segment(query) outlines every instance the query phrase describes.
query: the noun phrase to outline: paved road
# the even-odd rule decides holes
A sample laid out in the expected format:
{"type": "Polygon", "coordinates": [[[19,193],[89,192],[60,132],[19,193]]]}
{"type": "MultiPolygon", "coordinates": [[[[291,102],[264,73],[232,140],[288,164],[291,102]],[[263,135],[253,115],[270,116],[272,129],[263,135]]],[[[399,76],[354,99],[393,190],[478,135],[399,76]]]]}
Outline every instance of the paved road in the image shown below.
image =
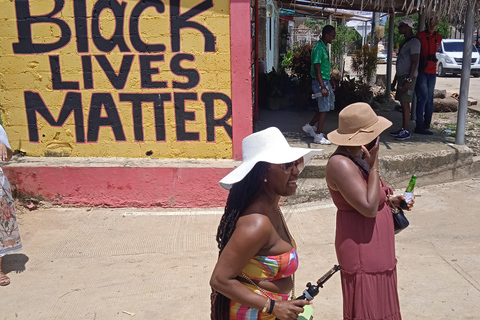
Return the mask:
{"type": "MultiPolygon", "coordinates": [[[[45,208],[18,215],[24,247],[23,253],[5,257],[4,269],[11,278],[11,285],[0,288],[2,298],[0,319],[10,320],[121,319],[209,319],[209,278],[217,257],[217,252],[214,238],[222,209],[201,210],[91,209],[45,208]]],[[[403,318],[408,320],[441,319],[478,319],[480,311],[480,234],[477,229],[480,224],[479,206],[480,178],[446,184],[424,187],[419,180],[416,187],[417,200],[415,210],[407,215],[412,225],[396,237],[399,293],[403,318]]],[[[299,247],[300,267],[297,276],[297,291],[302,291],[306,282],[315,281],[336,263],[334,248],[335,209],[330,200],[284,208],[287,220],[299,247]]],[[[317,319],[342,319],[340,277],[336,274],[324,287],[314,302],[317,319]]]]}

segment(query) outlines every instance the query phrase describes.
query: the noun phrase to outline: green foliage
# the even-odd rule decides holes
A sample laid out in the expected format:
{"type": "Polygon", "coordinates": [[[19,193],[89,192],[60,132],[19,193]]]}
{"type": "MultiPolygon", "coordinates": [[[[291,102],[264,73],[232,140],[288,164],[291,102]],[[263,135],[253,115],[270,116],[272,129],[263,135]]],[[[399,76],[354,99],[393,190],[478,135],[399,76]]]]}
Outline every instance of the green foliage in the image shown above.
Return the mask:
{"type": "Polygon", "coordinates": [[[449,38],[450,36],[450,25],[448,21],[446,16],[442,16],[440,19],[439,24],[437,27],[437,32],[445,39],[449,38]]]}
{"type": "Polygon", "coordinates": [[[295,46],[293,50],[294,51],[290,50],[286,53],[288,54],[284,56],[282,61],[281,63],[281,67],[284,69],[288,69],[292,67],[292,62],[294,54],[300,52],[301,50],[301,48],[297,46],[295,46]]]}
{"type": "Polygon", "coordinates": [[[320,20],[309,18],[304,22],[304,25],[311,29],[315,31],[321,32],[324,25],[326,25],[327,24],[323,21],[325,20],[320,20]]]}
{"type": "Polygon", "coordinates": [[[311,65],[311,57],[312,45],[308,44],[298,49],[298,51],[293,53],[291,70],[292,68],[292,73],[296,75],[298,79],[300,88],[303,90],[306,90],[312,86],[310,85],[311,81],[310,71],[311,65]]]}
{"type": "Polygon", "coordinates": [[[339,69],[340,64],[343,63],[343,57],[347,43],[352,43],[356,41],[357,37],[362,37],[353,29],[351,29],[346,26],[346,24],[341,24],[336,26],[336,39],[332,42],[331,49],[331,63],[332,69],[339,69]]]}
{"type": "MultiPolygon", "coordinates": [[[[404,18],[405,17],[395,17],[394,20],[394,47],[395,49],[399,47],[399,45],[403,40],[404,39],[403,35],[400,34],[398,30],[398,22],[404,18]]],[[[390,18],[390,15],[385,26],[385,36],[388,42],[389,29],[391,16],[390,18]]]]}
{"type": "MultiPolygon", "coordinates": [[[[359,48],[361,45],[362,36],[355,30],[347,27],[345,23],[335,25],[336,33],[336,39],[332,42],[331,47],[331,58],[330,60],[332,69],[339,69],[340,64],[343,63],[343,56],[345,52],[347,47],[359,48]]],[[[304,24],[311,29],[321,32],[323,28],[327,23],[323,20],[308,19],[304,24]]]]}
{"type": "Polygon", "coordinates": [[[346,106],[356,102],[366,102],[370,104],[373,100],[373,93],[370,86],[366,83],[360,80],[356,80],[355,78],[351,78],[347,75],[344,79],[341,80],[335,94],[335,106],[340,110],[346,106]]]}
{"type": "Polygon", "coordinates": [[[361,50],[356,50],[352,57],[352,62],[351,67],[353,72],[354,72],[360,76],[362,82],[370,83],[372,81],[377,69],[377,57],[378,47],[369,47],[368,45],[364,45],[361,50]]]}
{"type": "Polygon", "coordinates": [[[292,60],[293,56],[292,50],[290,50],[286,53],[288,54],[284,56],[281,63],[281,67],[284,69],[286,68],[290,68],[292,64],[292,60]]]}
{"type": "Polygon", "coordinates": [[[274,69],[267,74],[267,87],[268,97],[282,97],[284,93],[284,83],[288,80],[288,76],[283,68],[281,68],[278,72],[274,69]]]}

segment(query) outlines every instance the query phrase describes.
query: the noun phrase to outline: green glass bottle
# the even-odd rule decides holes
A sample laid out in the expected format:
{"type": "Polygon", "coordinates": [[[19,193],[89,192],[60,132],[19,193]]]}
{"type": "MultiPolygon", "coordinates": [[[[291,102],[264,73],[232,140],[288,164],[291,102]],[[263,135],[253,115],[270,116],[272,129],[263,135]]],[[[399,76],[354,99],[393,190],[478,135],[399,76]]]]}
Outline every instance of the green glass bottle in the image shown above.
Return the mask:
{"type": "Polygon", "coordinates": [[[408,203],[412,200],[413,196],[413,193],[417,177],[417,175],[415,174],[413,174],[407,187],[405,193],[404,191],[404,195],[406,203],[408,203]]]}

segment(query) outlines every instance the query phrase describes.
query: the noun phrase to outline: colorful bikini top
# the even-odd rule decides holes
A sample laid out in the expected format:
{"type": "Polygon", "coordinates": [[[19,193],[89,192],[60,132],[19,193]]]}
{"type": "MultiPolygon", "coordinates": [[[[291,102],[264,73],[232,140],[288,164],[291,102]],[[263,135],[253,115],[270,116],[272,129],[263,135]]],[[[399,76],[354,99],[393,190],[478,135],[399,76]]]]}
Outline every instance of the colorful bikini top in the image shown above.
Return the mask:
{"type": "Polygon", "coordinates": [[[291,276],[298,269],[298,257],[295,248],[290,251],[279,255],[271,256],[254,256],[244,268],[242,271],[252,280],[263,281],[270,281],[291,276]]]}

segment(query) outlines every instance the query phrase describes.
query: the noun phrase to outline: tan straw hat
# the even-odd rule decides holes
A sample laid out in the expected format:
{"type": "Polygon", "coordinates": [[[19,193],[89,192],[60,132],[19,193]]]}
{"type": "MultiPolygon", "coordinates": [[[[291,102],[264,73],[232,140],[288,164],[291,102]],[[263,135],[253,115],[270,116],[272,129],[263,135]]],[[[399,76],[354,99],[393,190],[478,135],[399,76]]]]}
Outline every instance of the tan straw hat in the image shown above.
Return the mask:
{"type": "Polygon", "coordinates": [[[219,183],[224,189],[229,190],[236,183],[242,180],[252,169],[257,163],[261,161],[274,164],[281,164],[291,162],[303,157],[306,166],[314,155],[321,155],[324,149],[314,149],[290,147],[284,136],[278,128],[271,127],[252,134],[243,139],[242,144],[242,150],[243,160],[242,164],[235,169],[222,179],[219,183]]]}
{"type": "Polygon", "coordinates": [[[331,132],[327,135],[328,140],[337,145],[348,146],[359,146],[367,144],[376,138],[382,132],[391,126],[392,122],[381,116],[377,116],[371,107],[366,103],[359,102],[351,104],[343,109],[339,114],[339,125],[338,129],[331,132]]]}

